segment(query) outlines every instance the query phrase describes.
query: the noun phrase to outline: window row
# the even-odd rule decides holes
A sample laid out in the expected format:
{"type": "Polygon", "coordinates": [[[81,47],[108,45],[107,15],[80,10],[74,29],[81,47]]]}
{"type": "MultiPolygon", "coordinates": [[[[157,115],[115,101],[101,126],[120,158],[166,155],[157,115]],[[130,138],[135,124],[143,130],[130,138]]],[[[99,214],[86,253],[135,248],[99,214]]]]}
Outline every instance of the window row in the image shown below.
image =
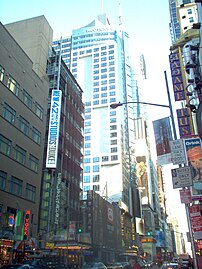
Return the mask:
{"type": "Polygon", "coordinates": [[[89,175],[85,175],[83,178],[83,182],[86,183],[90,183],[92,179],[92,182],[99,182],[100,180],[100,175],[93,175],[91,180],[91,176],[89,175]]]}
{"type": "Polygon", "coordinates": [[[28,183],[26,183],[25,195],[24,193],[23,195],[23,180],[13,176],[11,176],[9,180],[7,173],[1,170],[0,171],[0,189],[2,190],[6,190],[13,194],[24,198],[33,202],[37,201],[36,200],[36,187],[28,183]],[[9,184],[8,186],[6,185],[9,184]]]}
{"type": "MultiPolygon", "coordinates": [[[[106,162],[110,161],[110,157],[108,156],[103,156],[102,158],[102,162],[106,162]]],[[[89,150],[85,150],[84,152],[84,156],[90,156],[91,155],[91,151],[89,150]]],[[[118,160],[118,156],[116,155],[112,155],[111,157],[111,161],[113,161],[118,160]]]]}
{"type": "MultiPolygon", "coordinates": [[[[100,191],[100,186],[98,185],[93,185],[93,190],[96,191],[100,191]]],[[[84,186],[83,191],[86,192],[90,190],[90,186],[84,186]]]]}
{"type": "MultiPolygon", "coordinates": [[[[32,97],[25,89],[21,88],[20,84],[10,75],[9,74],[6,84],[5,84],[10,91],[14,94],[30,109],[41,119],[43,118],[43,107],[36,102],[34,102],[32,97]]],[[[0,81],[3,82],[5,78],[5,71],[3,67],[1,65],[0,68],[0,81]]]]}
{"type": "Polygon", "coordinates": [[[29,154],[29,158],[27,160],[27,154],[26,150],[21,147],[17,145],[14,146],[14,152],[13,154],[12,152],[13,147],[12,146],[12,141],[7,138],[1,134],[0,135],[0,152],[10,157],[13,157],[13,159],[19,163],[27,167],[33,171],[36,172],[38,172],[39,165],[39,161],[36,157],[31,154],[29,154]]]}
{"type": "MultiPolygon", "coordinates": [[[[38,144],[41,144],[41,132],[36,128],[32,126],[31,128],[30,123],[30,122],[20,115],[18,118],[18,127],[25,135],[30,136],[30,129],[31,131],[31,139],[38,144]]],[[[5,119],[12,124],[15,125],[17,116],[16,115],[16,111],[10,106],[6,103],[4,103],[3,108],[3,113],[2,115],[4,119],[5,119]]]]}

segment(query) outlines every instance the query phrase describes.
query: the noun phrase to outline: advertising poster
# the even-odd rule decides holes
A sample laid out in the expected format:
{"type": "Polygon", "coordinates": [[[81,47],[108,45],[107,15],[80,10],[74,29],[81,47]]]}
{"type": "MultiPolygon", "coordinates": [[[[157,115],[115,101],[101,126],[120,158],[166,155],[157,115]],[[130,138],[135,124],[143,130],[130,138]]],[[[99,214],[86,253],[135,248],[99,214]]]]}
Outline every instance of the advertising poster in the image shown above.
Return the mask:
{"type": "Polygon", "coordinates": [[[171,118],[168,117],[153,121],[153,125],[155,140],[156,143],[157,159],[159,165],[164,165],[172,163],[171,152],[170,141],[172,141],[172,132],[171,128],[170,119],[171,118]]]}
{"type": "Polygon", "coordinates": [[[199,138],[189,138],[191,139],[186,139],[184,140],[187,158],[187,164],[190,166],[191,170],[193,183],[192,190],[192,200],[202,200],[202,156],[201,139],[199,138]]]}

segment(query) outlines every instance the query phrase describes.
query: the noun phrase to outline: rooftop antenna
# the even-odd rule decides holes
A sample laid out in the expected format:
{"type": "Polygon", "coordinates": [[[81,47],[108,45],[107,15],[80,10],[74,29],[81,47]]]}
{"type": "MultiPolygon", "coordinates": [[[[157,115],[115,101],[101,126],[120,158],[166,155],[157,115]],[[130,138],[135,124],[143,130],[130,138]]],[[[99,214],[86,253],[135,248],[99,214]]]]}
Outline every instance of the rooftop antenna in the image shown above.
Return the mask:
{"type": "Polygon", "coordinates": [[[119,0],[118,5],[119,19],[119,26],[121,32],[122,30],[123,25],[122,22],[122,11],[121,0],[119,0]]]}

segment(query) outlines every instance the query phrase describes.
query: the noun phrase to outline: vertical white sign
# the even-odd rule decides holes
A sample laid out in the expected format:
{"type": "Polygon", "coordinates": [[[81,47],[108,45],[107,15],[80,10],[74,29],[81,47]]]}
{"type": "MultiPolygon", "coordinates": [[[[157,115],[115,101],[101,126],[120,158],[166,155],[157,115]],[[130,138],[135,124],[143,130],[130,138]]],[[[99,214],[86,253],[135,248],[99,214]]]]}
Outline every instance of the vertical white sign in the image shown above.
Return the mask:
{"type": "Polygon", "coordinates": [[[59,135],[60,120],[61,110],[61,106],[62,94],[61,90],[52,90],[51,106],[50,111],[49,129],[48,138],[47,148],[46,167],[49,168],[56,168],[57,164],[58,149],[59,135]]]}

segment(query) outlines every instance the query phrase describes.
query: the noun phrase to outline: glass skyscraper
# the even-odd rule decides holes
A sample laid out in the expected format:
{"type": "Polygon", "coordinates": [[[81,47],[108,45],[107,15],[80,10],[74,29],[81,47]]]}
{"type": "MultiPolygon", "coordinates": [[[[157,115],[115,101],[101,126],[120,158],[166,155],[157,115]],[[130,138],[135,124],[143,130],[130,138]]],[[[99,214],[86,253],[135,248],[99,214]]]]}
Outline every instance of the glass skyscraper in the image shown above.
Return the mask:
{"type": "Polygon", "coordinates": [[[64,60],[77,80],[83,91],[83,101],[85,106],[84,146],[83,175],[82,186],[84,200],[88,190],[94,190],[102,196],[112,202],[118,202],[127,207],[129,204],[129,186],[133,180],[134,174],[131,169],[132,153],[132,143],[134,139],[134,121],[133,106],[128,104],[116,109],[111,109],[109,104],[120,102],[129,102],[134,101],[135,94],[133,72],[130,62],[128,43],[128,34],[120,29],[115,29],[110,23],[105,13],[84,27],[72,31],[72,36],[58,40],[54,40],[53,45],[56,51],[59,50],[59,42],[61,45],[61,51],[64,60]]]}

